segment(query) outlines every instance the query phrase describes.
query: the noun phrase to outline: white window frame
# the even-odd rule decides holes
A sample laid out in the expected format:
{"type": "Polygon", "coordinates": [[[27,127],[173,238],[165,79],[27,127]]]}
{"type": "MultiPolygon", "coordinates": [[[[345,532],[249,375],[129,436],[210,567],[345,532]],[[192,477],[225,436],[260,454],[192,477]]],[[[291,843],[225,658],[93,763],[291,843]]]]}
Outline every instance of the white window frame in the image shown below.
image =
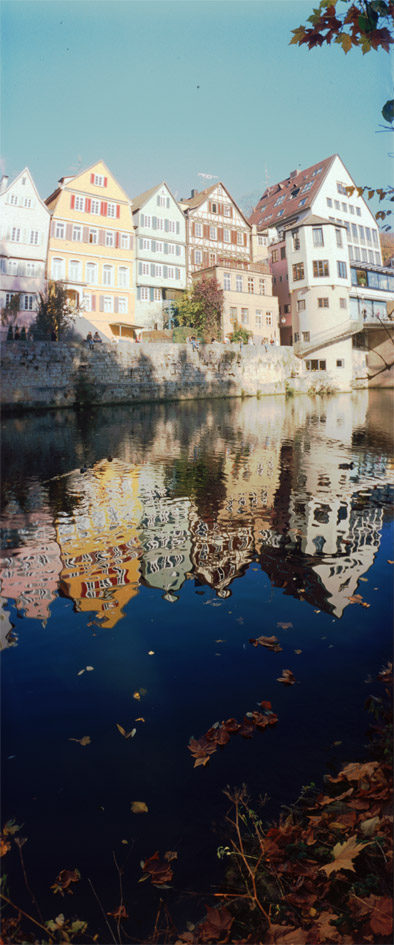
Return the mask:
{"type": "Polygon", "coordinates": [[[65,237],[65,223],[61,221],[56,221],[55,226],[55,238],[58,239],[64,239],[65,237]]]}
{"type": "Polygon", "coordinates": [[[111,296],[104,296],[104,313],[113,313],[114,308],[113,303],[113,297],[111,296]]]}
{"type": "Polygon", "coordinates": [[[51,264],[51,278],[55,281],[64,279],[65,269],[65,259],[58,257],[52,257],[51,264]]]}
{"type": "Polygon", "coordinates": [[[108,201],[107,206],[107,217],[109,217],[115,219],[116,217],[116,204],[108,201]]]}
{"type": "Polygon", "coordinates": [[[78,260],[69,260],[69,281],[80,282],[81,280],[81,262],[78,260]],[[72,273],[74,269],[74,274],[72,273]]]}
{"type": "Polygon", "coordinates": [[[13,227],[11,231],[11,241],[14,242],[20,242],[21,232],[21,228],[17,227],[13,227]]]}
{"type": "Polygon", "coordinates": [[[128,302],[127,297],[119,297],[118,300],[118,313],[121,314],[127,314],[128,310],[128,302]]]}
{"type": "Polygon", "coordinates": [[[118,266],[118,287],[127,288],[129,287],[129,271],[128,267],[124,266],[118,266]]]}
{"type": "Polygon", "coordinates": [[[210,226],[209,229],[209,239],[212,240],[217,240],[217,227],[215,226],[210,226]]]}
{"type": "Polygon", "coordinates": [[[201,264],[202,262],[202,251],[198,250],[195,250],[194,253],[194,258],[195,264],[201,264]]]}
{"type": "Polygon", "coordinates": [[[231,289],[231,274],[227,272],[226,271],[223,275],[223,287],[225,291],[230,291],[231,289]]]}
{"type": "Polygon", "coordinates": [[[94,228],[90,228],[89,231],[89,243],[93,245],[97,245],[98,243],[98,230],[94,228]]]}
{"type": "Polygon", "coordinates": [[[75,195],[74,208],[75,210],[81,212],[85,212],[85,197],[77,194],[75,195]]]}
{"type": "Polygon", "coordinates": [[[128,250],[130,246],[129,239],[129,234],[123,233],[121,233],[120,240],[121,249],[123,249],[128,250]]]}
{"type": "Polygon", "coordinates": [[[265,317],[266,322],[266,326],[272,326],[273,324],[272,312],[267,311],[265,317]]]}
{"type": "Polygon", "coordinates": [[[195,236],[200,238],[203,237],[203,227],[202,223],[195,222],[195,236]]]}
{"type": "Polygon", "coordinates": [[[112,231],[105,231],[105,246],[108,247],[114,247],[115,241],[114,236],[114,232],[112,231]]]}
{"type": "Polygon", "coordinates": [[[76,241],[79,242],[82,240],[82,229],[81,225],[74,225],[72,229],[72,241],[76,241]]]}
{"type": "Polygon", "coordinates": [[[239,275],[236,275],[236,291],[239,292],[243,292],[243,276],[239,275]]]}
{"type": "Polygon", "coordinates": [[[100,201],[95,199],[91,199],[91,211],[90,209],[91,214],[96,215],[100,215],[101,211],[100,201]]]}
{"type": "Polygon", "coordinates": [[[104,186],[104,175],[100,175],[96,174],[94,176],[94,182],[95,186],[105,187],[104,186]]]}
{"type": "Polygon", "coordinates": [[[86,283],[90,285],[98,285],[98,267],[96,263],[92,262],[87,262],[85,269],[85,275],[86,283]],[[92,278],[89,278],[91,274],[92,278]]]}
{"type": "Polygon", "coordinates": [[[114,284],[114,267],[109,264],[104,264],[102,272],[102,285],[112,287],[114,284]]]}
{"type": "Polygon", "coordinates": [[[244,235],[242,231],[238,231],[237,234],[237,245],[242,246],[243,246],[244,242],[243,237],[244,235]]]}
{"type": "Polygon", "coordinates": [[[149,287],[144,287],[143,285],[140,289],[140,299],[143,301],[150,301],[150,292],[149,287]]]}

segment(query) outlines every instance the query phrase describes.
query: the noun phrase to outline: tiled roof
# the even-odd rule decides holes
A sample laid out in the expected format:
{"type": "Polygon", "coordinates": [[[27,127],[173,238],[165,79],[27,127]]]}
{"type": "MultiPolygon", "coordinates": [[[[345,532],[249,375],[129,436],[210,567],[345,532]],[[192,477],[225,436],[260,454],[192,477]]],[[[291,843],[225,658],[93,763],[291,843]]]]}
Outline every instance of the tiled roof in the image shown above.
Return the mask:
{"type": "Polygon", "coordinates": [[[132,211],[133,213],[139,210],[150,198],[159,188],[161,184],[154,186],[132,199],[132,211]]]}
{"type": "Polygon", "coordinates": [[[307,209],[316,195],[336,155],[333,155],[310,167],[296,172],[284,180],[268,187],[250,216],[249,223],[256,224],[259,228],[272,227],[287,222],[300,208],[300,200],[307,199],[301,210],[307,209]]]}
{"type": "Polygon", "coordinates": [[[183,199],[180,203],[187,205],[188,209],[193,209],[199,206],[205,200],[208,195],[214,191],[218,184],[214,184],[200,192],[193,197],[187,199],[183,199]]]}

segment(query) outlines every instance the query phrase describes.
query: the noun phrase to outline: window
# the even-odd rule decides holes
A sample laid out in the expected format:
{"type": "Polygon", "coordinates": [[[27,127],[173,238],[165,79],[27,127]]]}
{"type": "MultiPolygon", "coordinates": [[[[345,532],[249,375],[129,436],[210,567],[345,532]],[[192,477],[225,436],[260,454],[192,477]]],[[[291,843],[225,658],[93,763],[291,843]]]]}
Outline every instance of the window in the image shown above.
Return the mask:
{"type": "Polygon", "coordinates": [[[105,236],[105,245],[108,247],[113,247],[114,245],[114,233],[111,231],[106,231],[105,236]]]}
{"type": "Polygon", "coordinates": [[[303,331],[302,334],[302,340],[304,343],[309,342],[310,342],[310,332],[308,331],[303,331]]]}
{"type": "Polygon", "coordinates": [[[275,207],[281,204],[284,200],[286,195],[281,195],[276,201],[273,206],[275,207]]]}
{"type": "Polygon", "coordinates": [[[150,239],[144,239],[140,240],[140,248],[148,250],[150,250],[151,246],[151,242],[150,239]]]}
{"type": "Polygon", "coordinates": [[[217,238],[217,231],[216,227],[212,226],[210,226],[209,231],[209,236],[210,240],[216,240],[217,238]]]}
{"type": "Polygon", "coordinates": [[[362,247],[361,250],[361,257],[362,261],[367,262],[368,260],[367,250],[366,249],[362,247]]]}
{"type": "Polygon", "coordinates": [[[116,204],[112,203],[107,203],[107,217],[115,218],[116,216],[116,204]]]}
{"type": "Polygon", "coordinates": [[[70,260],[69,265],[69,279],[72,281],[80,281],[81,275],[81,263],[76,260],[70,260]]]}
{"type": "Polygon", "coordinates": [[[299,281],[303,279],[304,279],[304,267],[303,263],[299,263],[292,266],[293,280],[295,281],[299,281]]]}
{"type": "Polygon", "coordinates": [[[258,245],[265,246],[267,245],[267,238],[263,236],[259,235],[257,239],[258,245]]]}
{"type": "Polygon", "coordinates": [[[229,205],[225,204],[224,203],[223,212],[225,217],[230,217],[231,215],[231,209],[229,205]]]}
{"type": "Polygon", "coordinates": [[[374,254],[372,250],[368,250],[368,262],[372,263],[373,265],[374,261],[374,254]]]}
{"type": "Polygon", "coordinates": [[[365,232],[366,238],[368,242],[371,242],[371,232],[370,228],[366,227],[365,228],[365,232]]]}
{"type": "Polygon", "coordinates": [[[326,361],[310,360],[306,360],[305,362],[306,370],[311,371],[326,370],[326,361]]]}
{"type": "Polygon", "coordinates": [[[377,232],[374,228],[372,231],[373,244],[374,243],[377,247],[378,243],[378,237],[377,232]]]}
{"type": "Polygon", "coordinates": [[[194,258],[195,264],[201,264],[202,260],[202,252],[199,250],[195,250],[194,253],[194,258]]]}
{"type": "Polygon", "coordinates": [[[91,296],[87,294],[84,293],[83,296],[83,306],[82,306],[84,311],[89,312],[92,310],[91,307],[91,296]]]}
{"type": "Polygon", "coordinates": [[[343,202],[341,202],[341,207],[343,212],[347,213],[347,204],[343,202]]]}
{"type": "Polygon", "coordinates": [[[254,294],[254,278],[252,277],[248,277],[248,293],[254,294]]]}
{"type": "Polygon", "coordinates": [[[356,207],[356,214],[359,216],[361,216],[361,209],[358,207],[356,207]]]}
{"type": "Polygon", "coordinates": [[[354,206],[349,204],[349,209],[350,213],[354,215],[354,206]]]}
{"type": "Polygon", "coordinates": [[[223,232],[223,241],[227,243],[230,243],[231,240],[230,231],[229,229],[224,229],[223,232]]]}
{"type": "Polygon", "coordinates": [[[89,261],[86,265],[86,282],[89,284],[97,284],[97,264],[89,261]]]}
{"type": "Polygon", "coordinates": [[[35,262],[27,262],[26,265],[26,276],[30,277],[34,277],[38,274],[37,270],[37,266],[35,262]]]}
{"type": "Polygon", "coordinates": [[[161,301],[162,299],[162,292],[161,288],[154,288],[153,292],[155,301],[161,301]]]}
{"type": "MultiPolygon", "coordinates": [[[[168,231],[171,232],[175,233],[176,230],[176,226],[175,221],[168,220],[167,222],[166,220],[168,227],[168,231]]],[[[161,226],[157,228],[163,229],[163,220],[161,220],[161,226]]],[[[159,225],[159,221],[158,219],[158,223],[159,225]]]]}
{"type": "Polygon", "coordinates": [[[104,176],[95,174],[94,177],[94,184],[97,186],[103,187],[104,185],[104,176]]]}
{"type": "Polygon", "coordinates": [[[336,228],[335,231],[336,241],[336,245],[341,248],[342,248],[343,244],[342,239],[342,235],[341,230],[336,228]]]}
{"type": "Polygon", "coordinates": [[[79,196],[80,195],[75,195],[75,202],[74,207],[75,205],[75,210],[82,211],[82,213],[85,209],[85,197],[79,196]]]}
{"type": "Polygon", "coordinates": [[[93,199],[91,201],[91,213],[95,215],[99,215],[100,213],[100,201],[93,199]]]}
{"type": "Polygon", "coordinates": [[[13,227],[11,233],[11,241],[15,242],[19,242],[20,240],[21,231],[20,228],[13,227]]]}
{"type": "Polygon", "coordinates": [[[262,325],[262,311],[260,310],[256,310],[255,315],[255,323],[257,327],[261,327],[262,325]]]}
{"type": "Polygon", "coordinates": [[[345,364],[344,359],[336,359],[336,367],[339,368],[344,368],[345,364]]]}
{"type": "Polygon", "coordinates": [[[294,341],[297,342],[299,341],[299,333],[297,332],[295,332],[294,337],[294,341]]]}
{"type": "Polygon", "coordinates": [[[217,213],[217,205],[216,203],[212,203],[211,208],[211,212],[213,213],[217,213]]]}
{"type": "Polygon", "coordinates": [[[11,302],[11,300],[19,293],[12,292],[10,293],[6,293],[5,299],[5,303],[7,307],[11,302]]]}
{"type": "Polygon", "coordinates": [[[125,297],[119,297],[118,300],[118,313],[121,314],[126,314],[127,312],[127,298],[125,297]]]}
{"type": "Polygon", "coordinates": [[[77,225],[74,225],[72,231],[72,240],[75,241],[81,241],[82,237],[82,230],[81,226],[77,225]]]}
{"type": "Polygon", "coordinates": [[[154,276],[157,277],[161,277],[162,275],[162,265],[155,264],[154,267],[154,276]]]}
{"type": "Polygon", "coordinates": [[[113,284],[113,267],[110,265],[104,265],[103,268],[103,284],[108,286],[112,286],[113,284]]]}
{"type": "Polygon", "coordinates": [[[120,243],[121,249],[129,250],[129,235],[124,233],[122,233],[120,239],[120,243]]]}
{"type": "Polygon", "coordinates": [[[316,279],[316,277],[322,277],[329,276],[329,267],[328,260],[313,260],[313,275],[316,279]]]}
{"type": "Polygon", "coordinates": [[[248,324],[249,322],[249,313],[248,308],[241,308],[241,320],[242,324],[248,324]]]}
{"type": "Polygon", "coordinates": [[[18,260],[9,260],[8,263],[8,270],[4,267],[4,271],[11,275],[17,275],[18,273],[18,260]]]}
{"type": "MultiPolygon", "coordinates": [[[[170,243],[168,244],[167,245],[167,253],[171,255],[175,255],[175,253],[176,249],[175,244],[170,243]]],[[[156,248],[157,250],[157,247],[156,248]]]]}
{"type": "Polygon", "coordinates": [[[376,265],[380,265],[380,257],[379,253],[375,252],[375,260],[374,260],[376,265]]]}
{"type": "Polygon", "coordinates": [[[33,205],[32,204],[31,198],[29,198],[25,197],[23,203],[24,207],[29,208],[33,205]]]}
{"type": "Polygon", "coordinates": [[[51,275],[54,280],[60,280],[64,278],[64,260],[59,258],[52,258],[51,271],[51,275]]]}
{"type": "Polygon", "coordinates": [[[341,261],[337,261],[337,269],[338,277],[341,278],[347,278],[347,267],[346,262],[341,261]]]}
{"type": "Polygon", "coordinates": [[[145,301],[149,301],[150,297],[149,288],[147,287],[141,287],[140,294],[141,300],[145,301]]]}
{"type": "Polygon", "coordinates": [[[343,183],[337,182],[337,189],[338,193],[343,194],[347,196],[347,191],[346,187],[343,183]]]}
{"type": "Polygon", "coordinates": [[[166,197],[161,195],[158,195],[157,198],[157,205],[161,207],[165,207],[166,205],[166,197]]]}
{"type": "Polygon", "coordinates": [[[234,323],[235,322],[237,321],[237,307],[230,307],[230,321],[234,323]]]}
{"type": "Polygon", "coordinates": [[[9,201],[11,205],[17,205],[18,201],[18,198],[16,194],[12,194],[10,195],[10,199],[9,201]]]}
{"type": "Polygon", "coordinates": [[[330,198],[326,198],[327,206],[331,208],[332,208],[333,204],[332,199],[330,198]]]}
{"type": "Polygon", "coordinates": [[[118,286],[121,287],[128,287],[129,283],[129,271],[127,267],[119,267],[118,270],[118,286]]]}
{"type": "Polygon", "coordinates": [[[301,193],[304,193],[308,191],[311,187],[312,186],[312,182],[310,181],[311,182],[306,183],[301,190],[301,193]]]}
{"type": "Polygon", "coordinates": [[[323,229],[320,227],[316,227],[312,229],[313,241],[313,245],[316,246],[323,246],[324,244],[323,233],[323,229]]]}
{"type": "Polygon", "coordinates": [[[286,257],[286,251],[285,247],[281,247],[280,253],[281,257],[281,259],[285,259],[286,257]]]}
{"type": "Polygon", "coordinates": [[[297,310],[298,312],[303,311],[305,310],[306,306],[305,300],[302,299],[297,301],[297,310]]]}
{"type": "Polygon", "coordinates": [[[32,311],[35,298],[35,296],[33,295],[26,295],[22,296],[22,308],[26,311],[32,311]]]}
{"type": "Polygon", "coordinates": [[[261,278],[259,280],[259,292],[261,295],[265,295],[265,280],[261,278]]]}
{"type": "Polygon", "coordinates": [[[272,253],[272,262],[275,263],[278,261],[278,250],[273,250],[272,253]]]}
{"type": "MultiPolygon", "coordinates": [[[[163,242],[155,240],[155,247],[156,247],[155,251],[158,252],[163,252],[163,242]]],[[[153,247],[152,248],[153,250],[153,247]]]]}
{"type": "Polygon", "coordinates": [[[329,306],[329,301],[328,297],[323,297],[325,298],[318,298],[318,307],[321,308],[328,308],[329,306]]]}
{"type": "Polygon", "coordinates": [[[340,202],[338,200],[334,200],[334,207],[339,210],[340,208],[340,202]]]}
{"type": "Polygon", "coordinates": [[[268,326],[272,326],[272,312],[266,312],[266,318],[265,318],[267,327],[268,326]]]}
{"type": "Polygon", "coordinates": [[[112,313],[113,311],[113,298],[110,296],[104,296],[104,312],[107,313],[112,313]]]}
{"type": "Polygon", "coordinates": [[[347,308],[347,299],[345,298],[340,298],[340,308],[345,309],[347,308]]]}
{"type": "Polygon", "coordinates": [[[242,292],[243,290],[243,277],[240,275],[236,275],[236,291],[238,292],[242,292]]]}
{"type": "Polygon", "coordinates": [[[167,269],[167,274],[168,278],[174,279],[175,277],[175,268],[172,266],[168,266],[167,269]]]}
{"type": "Polygon", "coordinates": [[[89,243],[93,244],[97,244],[98,242],[98,230],[96,229],[90,229],[89,232],[89,243]]]}
{"type": "Polygon", "coordinates": [[[352,223],[351,225],[353,240],[354,238],[357,242],[358,240],[358,229],[357,224],[352,223]]]}
{"type": "Polygon", "coordinates": [[[243,246],[244,244],[243,233],[241,232],[237,232],[237,245],[239,245],[243,246]]]}
{"type": "Polygon", "coordinates": [[[195,236],[198,237],[202,237],[203,235],[203,225],[200,223],[195,223],[195,236]]]}
{"type": "Polygon", "coordinates": [[[224,290],[230,290],[231,288],[231,277],[230,273],[224,273],[223,280],[223,284],[224,290]]]}
{"type": "Polygon", "coordinates": [[[64,239],[65,233],[65,224],[62,222],[56,222],[55,227],[55,238],[60,239],[64,239]]]}
{"type": "Polygon", "coordinates": [[[298,230],[294,230],[292,234],[293,250],[296,251],[300,249],[300,245],[299,232],[298,230]]]}
{"type": "Polygon", "coordinates": [[[140,274],[147,275],[151,274],[150,273],[150,267],[149,263],[140,263],[139,266],[139,270],[140,274]]]}

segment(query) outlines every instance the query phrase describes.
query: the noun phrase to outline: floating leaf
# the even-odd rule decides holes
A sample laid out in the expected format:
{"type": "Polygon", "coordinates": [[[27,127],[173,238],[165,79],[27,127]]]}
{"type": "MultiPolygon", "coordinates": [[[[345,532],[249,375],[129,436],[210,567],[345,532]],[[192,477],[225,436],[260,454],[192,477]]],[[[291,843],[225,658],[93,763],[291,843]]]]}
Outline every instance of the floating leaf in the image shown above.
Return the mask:
{"type": "Polygon", "coordinates": [[[277,679],[277,680],[286,685],[292,685],[296,682],[295,677],[293,673],[290,669],[283,669],[282,672],[282,676],[278,678],[277,679]]]}
{"type": "Polygon", "coordinates": [[[288,629],[293,627],[293,624],[290,622],[284,623],[286,622],[277,622],[277,626],[283,629],[288,629]]]}
{"type": "Polygon", "coordinates": [[[126,739],[135,737],[136,732],[136,728],[134,728],[128,732],[118,723],[116,723],[116,725],[119,731],[126,739]]]}
{"type": "Polygon", "coordinates": [[[85,669],[81,669],[77,674],[77,676],[78,676],[82,675],[85,671],[85,669]]]}
{"type": "Polygon", "coordinates": [[[139,692],[137,691],[136,690],[133,694],[133,698],[137,700],[138,702],[141,698],[141,696],[139,692]]]}
{"type": "Polygon", "coordinates": [[[90,666],[86,666],[86,671],[93,671],[94,669],[94,667],[89,665],[90,666]]]}
{"type": "Polygon", "coordinates": [[[71,884],[80,881],[80,873],[78,869],[70,870],[64,870],[66,869],[60,871],[59,875],[58,875],[54,884],[49,888],[53,889],[54,893],[60,892],[62,896],[65,890],[72,895],[72,890],[69,888],[71,884]]]}
{"type": "Polygon", "coordinates": [[[302,649],[296,649],[295,648],[294,653],[298,655],[302,653],[302,649]]]}
{"type": "Polygon", "coordinates": [[[91,742],[91,738],[88,736],[84,736],[80,739],[71,737],[70,736],[68,740],[74,741],[79,743],[80,745],[85,746],[91,742]]]}
{"type": "Polygon", "coordinates": [[[271,637],[263,636],[256,638],[250,638],[249,641],[252,645],[256,647],[259,645],[263,646],[275,652],[283,651],[276,636],[272,635],[271,637]]]}
{"type": "Polygon", "coordinates": [[[130,808],[133,813],[138,814],[146,812],[148,812],[148,807],[145,802],[139,801],[133,801],[131,804],[130,808]]]}
{"type": "Polygon", "coordinates": [[[145,861],[142,861],[142,869],[151,876],[151,880],[153,884],[162,886],[173,879],[173,871],[168,862],[160,861],[158,851],[156,851],[153,855],[145,861]]]}
{"type": "Polygon", "coordinates": [[[122,839],[121,842],[124,845],[128,845],[128,840],[124,839],[122,839]]]}
{"type": "Polygon", "coordinates": [[[164,855],[164,859],[168,862],[178,858],[178,853],[175,851],[167,851],[164,855]]]}
{"type": "Polygon", "coordinates": [[[134,720],[137,722],[145,722],[145,719],[143,717],[139,717],[134,720]]]}
{"type": "Polygon", "coordinates": [[[107,915],[111,916],[118,920],[122,918],[128,918],[128,915],[126,909],[124,905],[119,905],[117,909],[116,910],[111,912],[107,912],[107,915]]]}

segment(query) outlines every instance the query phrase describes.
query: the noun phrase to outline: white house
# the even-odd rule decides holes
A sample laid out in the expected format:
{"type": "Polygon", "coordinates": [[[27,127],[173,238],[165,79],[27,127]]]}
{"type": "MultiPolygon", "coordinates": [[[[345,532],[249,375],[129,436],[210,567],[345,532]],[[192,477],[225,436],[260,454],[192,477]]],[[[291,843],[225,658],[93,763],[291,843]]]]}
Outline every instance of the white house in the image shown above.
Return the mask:
{"type": "Polygon", "coordinates": [[[186,252],[185,217],[167,184],[163,183],[132,199],[133,222],[135,230],[135,288],[136,292],[135,313],[136,324],[147,329],[162,329],[166,319],[166,312],[171,306],[171,301],[180,296],[186,285],[186,252]]]}
{"type": "MultiPolygon", "coordinates": [[[[50,217],[50,213],[39,195],[27,166],[10,185],[4,175],[0,182],[0,307],[3,308],[15,294],[20,294],[20,304],[16,324],[27,327],[34,320],[38,293],[44,286],[50,217]]],[[[3,325],[2,334],[6,330],[3,325]]]]}

